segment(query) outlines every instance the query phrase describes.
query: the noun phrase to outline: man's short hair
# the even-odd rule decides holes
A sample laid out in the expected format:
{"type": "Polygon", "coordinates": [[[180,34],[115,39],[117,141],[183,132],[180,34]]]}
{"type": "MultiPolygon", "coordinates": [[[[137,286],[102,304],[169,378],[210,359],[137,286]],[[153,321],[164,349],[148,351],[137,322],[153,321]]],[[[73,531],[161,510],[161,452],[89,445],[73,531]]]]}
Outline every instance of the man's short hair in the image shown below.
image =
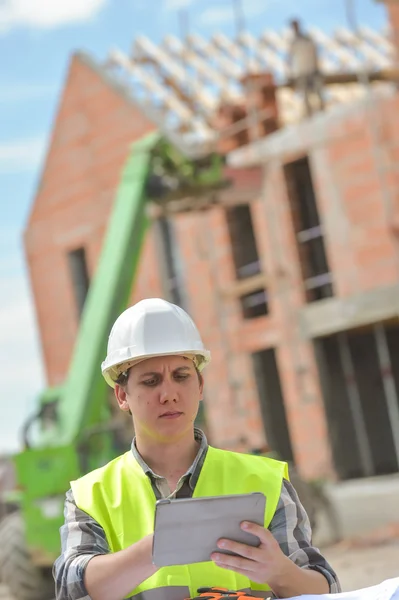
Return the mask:
{"type": "Polygon", "coordinates": [[[299,19],[292,19],[291,18],[290,23],[291,28],[296,30],[299,31],[301,27],[301,23],[300,23],[299,19]]]}

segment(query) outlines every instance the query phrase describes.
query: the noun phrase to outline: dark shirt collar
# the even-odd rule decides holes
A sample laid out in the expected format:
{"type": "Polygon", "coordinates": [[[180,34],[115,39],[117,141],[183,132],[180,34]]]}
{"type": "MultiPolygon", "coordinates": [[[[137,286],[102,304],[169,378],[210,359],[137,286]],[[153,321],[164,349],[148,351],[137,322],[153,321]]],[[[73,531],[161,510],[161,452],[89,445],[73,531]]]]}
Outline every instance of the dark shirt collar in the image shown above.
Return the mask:
{"type": "MultiPolygon", "coordinates": [[[[194,438],[199,444],[199,448],[196,456],[191,466],[182,478],[190,478],[190,486],[193,490],[197,480],[205,458],[208,447],[207,439],[203,431],[198,428],[194,428],[194,438]]],[[[134,437],[131,448],[133,456],[148,477],[153,480],[160,479],[158,478],[162,477],[152,471],[138,451],[136,445],[136,439],[134,437]]]]}

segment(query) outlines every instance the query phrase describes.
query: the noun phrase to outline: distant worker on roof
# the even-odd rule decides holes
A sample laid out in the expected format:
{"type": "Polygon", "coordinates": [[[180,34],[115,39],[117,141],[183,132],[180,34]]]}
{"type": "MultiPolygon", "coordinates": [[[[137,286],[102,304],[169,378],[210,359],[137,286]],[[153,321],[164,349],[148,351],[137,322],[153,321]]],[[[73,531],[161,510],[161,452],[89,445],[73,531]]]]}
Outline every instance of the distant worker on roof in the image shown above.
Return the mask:
{"type": "Polygon", "coordinates": [[[318,53],[316,44],[308,34],[304,33],[299,20],[294,19],[289,23],[293,32],[293,36],[288,54],[289,78],[293,81],[295,88],[303,97],[305,105],[306,113],[309,117],[313,112],[312,100],[317,96],[318,102],[318,109],[323,110],[324,106],[324,102],[322,90],[323,86],[323,79],[319,67],[318,53]]]}

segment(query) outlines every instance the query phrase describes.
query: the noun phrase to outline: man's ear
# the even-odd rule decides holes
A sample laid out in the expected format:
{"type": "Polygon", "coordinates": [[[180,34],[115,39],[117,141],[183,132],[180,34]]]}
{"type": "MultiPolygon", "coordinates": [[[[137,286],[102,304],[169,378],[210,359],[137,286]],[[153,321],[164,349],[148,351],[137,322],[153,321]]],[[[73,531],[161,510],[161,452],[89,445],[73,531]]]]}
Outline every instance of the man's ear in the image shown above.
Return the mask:
{"type": "Polygon", "coordinates": [[[122,386],[116,383],[114,391],[116,399],[118,403],[119,407],[122,411],[129,412],[130,410],[129,405],[127,399],[127,394],[126,389],[122,386]]]}
{"type": "Polygon", "coordinates": [[[200,401],[204,400],[203,399],[204,385],[204,380],[202,375],[201,374],[199,378],[200,396],[200,401]]]}

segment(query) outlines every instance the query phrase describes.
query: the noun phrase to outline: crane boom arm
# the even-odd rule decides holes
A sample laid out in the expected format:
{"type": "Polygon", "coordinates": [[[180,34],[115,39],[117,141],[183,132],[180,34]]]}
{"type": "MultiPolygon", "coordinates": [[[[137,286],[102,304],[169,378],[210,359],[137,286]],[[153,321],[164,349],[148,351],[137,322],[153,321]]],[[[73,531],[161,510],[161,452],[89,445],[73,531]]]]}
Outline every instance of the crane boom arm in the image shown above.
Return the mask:
{"type": "Polygon", "coordinates": [[[101,374],[100,365],[106,351],[107,340],[112,323],[128,304],[137,271],[145,234],[149,224],[147,206],[149,199],[165,207],[170,201],[191,200],[218,189],[223,185],[222,158],[216,154],[193,161],[184,156],[158,133],[153,133],[133,145],[121,177],[98,265],[87,296],[66,382],[59,390],[47,390],[43,396],[43,405],[38,417],[44,418],[43,408],[54,407],[54,416],[51,428],[40,436],[37,444],[27,444],[26,448],[14,457],[20,494],[19,499],[25,525],[26,542],[36,565],[49,566],[57,555],[59,546],[59,528],[63,520],[63,500],[70,481],[114,458],[116,453],[110,423],[108,388],[101,374]]]}

